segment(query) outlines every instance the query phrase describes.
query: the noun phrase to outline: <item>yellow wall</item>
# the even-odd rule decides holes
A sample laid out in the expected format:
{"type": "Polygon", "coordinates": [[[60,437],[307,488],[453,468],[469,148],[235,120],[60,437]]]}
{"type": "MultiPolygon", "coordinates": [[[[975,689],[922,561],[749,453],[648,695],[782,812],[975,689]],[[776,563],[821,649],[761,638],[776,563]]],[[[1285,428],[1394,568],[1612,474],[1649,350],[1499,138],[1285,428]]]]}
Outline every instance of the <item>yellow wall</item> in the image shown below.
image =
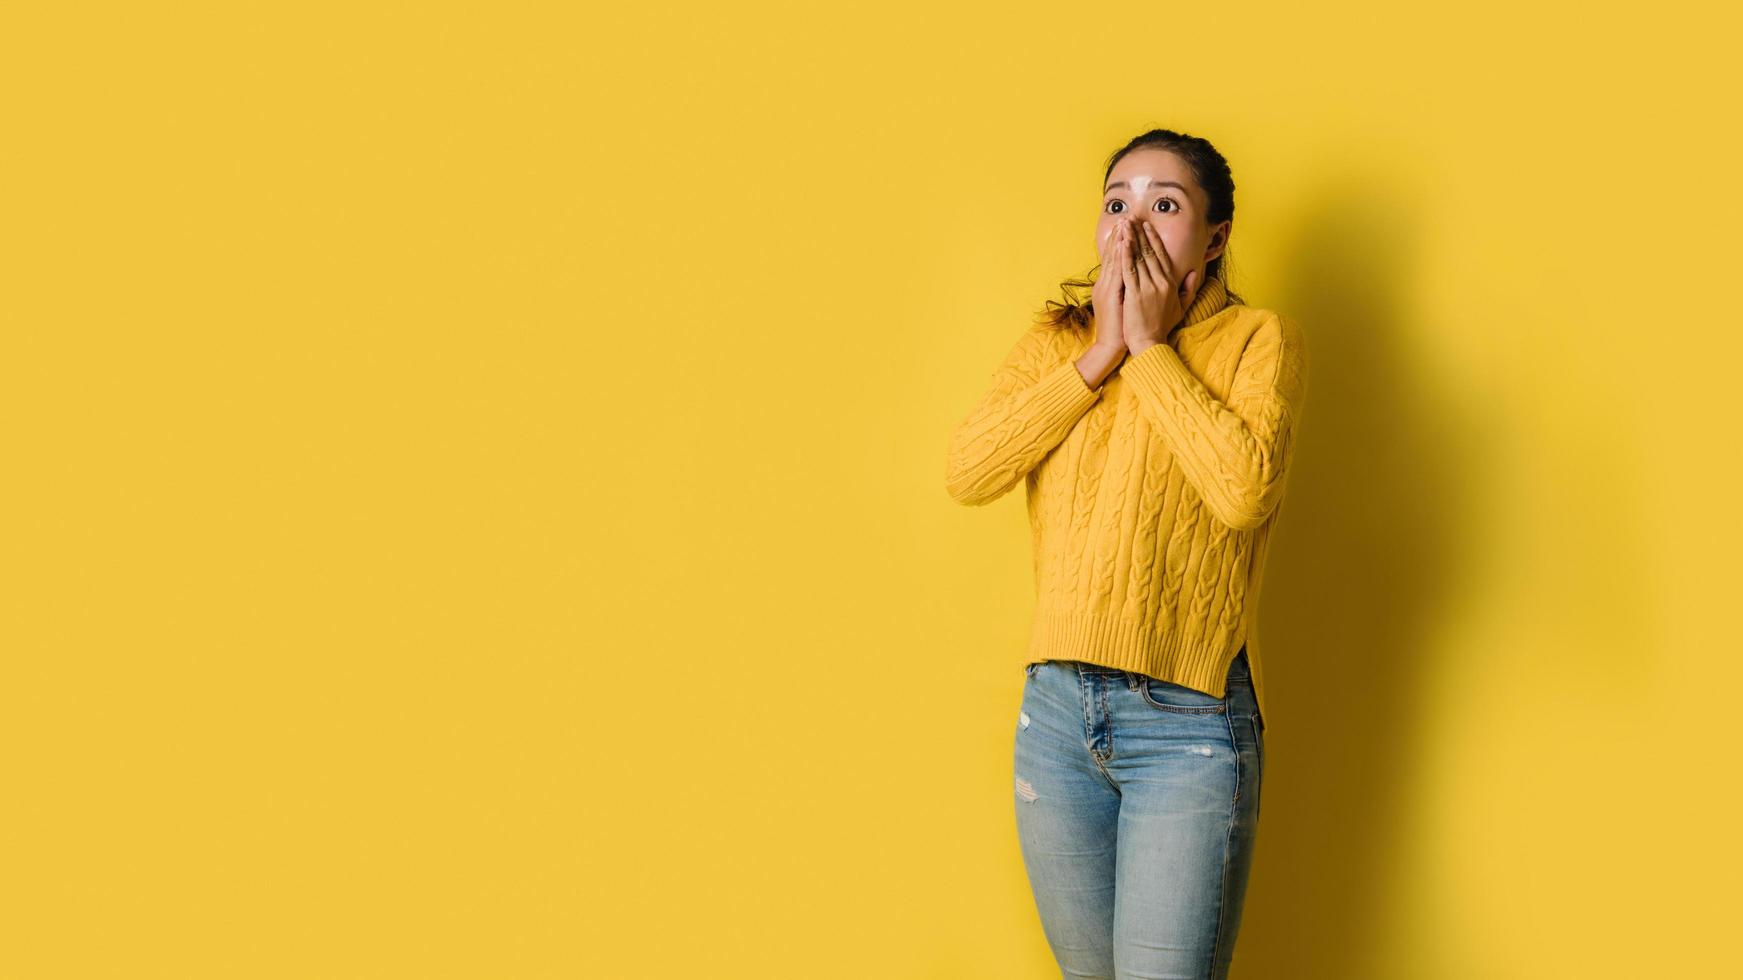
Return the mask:
{"type": "Polygon", "coordinates": [[[1250,302],[1298,316],[1313,356],[1309,409],[1265,591],[1266,679],[1275,723],[1257,863],[1236,966],[1243,978],[1589,978],[1723,975],[1736,911],[1736,763],[1739,374],[1734,27],[1693,6],[1390,5],[616,5],[79,5],[3,15],[4,384],[8,477],[3,695],[6,931],[0,974],[9,977],[622,977],[1041,978],[1054,976],[1013,837],[1009,763],[1031,582],[1020,492],[981,512],[955,506],[942,490],[943,442],[1034,308],[1090,266],[1101,162],[1129,136],[1157,124],[1209,137],[1231,157],[1237,182],[1234,283],[1250,302]]]}

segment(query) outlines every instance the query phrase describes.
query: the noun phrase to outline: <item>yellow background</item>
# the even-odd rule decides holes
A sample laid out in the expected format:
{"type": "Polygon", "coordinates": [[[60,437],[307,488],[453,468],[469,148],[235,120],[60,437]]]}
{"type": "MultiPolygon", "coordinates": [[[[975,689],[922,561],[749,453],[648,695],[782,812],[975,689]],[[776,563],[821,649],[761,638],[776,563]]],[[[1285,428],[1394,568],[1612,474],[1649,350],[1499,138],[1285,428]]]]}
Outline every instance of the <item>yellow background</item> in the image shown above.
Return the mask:
{"type": "Polygon", "coordinates": [[[1313,375],[1286,519],[1275,537],[1263,613],[1272,732],[1260,843],[1235,972],[1246,978],[1576,978],[1722,975],[1735,967],[1739,516],[1735,27],[1692,5],[952,5],[948,4],[35,4],[0,14],[6,505],[0,976],[15,978],[1055,977],[1013,836],[1010,758],[1031,594],[1021,491],[981,512],[957,507],[942,489],[944,441],[1036,307],[1090,265],[1102,162],[1152,125],[1209,137],[1234,165],[1234,285],[1250,303],[1296,315],[1309,335],[1313,375]]]}

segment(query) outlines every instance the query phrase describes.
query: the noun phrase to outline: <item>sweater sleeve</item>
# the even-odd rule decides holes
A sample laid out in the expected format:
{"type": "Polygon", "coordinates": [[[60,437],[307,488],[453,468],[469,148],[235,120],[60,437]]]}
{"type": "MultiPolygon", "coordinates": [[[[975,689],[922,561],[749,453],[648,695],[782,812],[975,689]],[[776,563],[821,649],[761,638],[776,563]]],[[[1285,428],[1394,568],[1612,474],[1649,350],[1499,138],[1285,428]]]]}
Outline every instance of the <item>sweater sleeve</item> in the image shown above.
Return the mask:
{"type": "Polygon", "coordinates": [[[1053,362],[1046,324],[1035,323],[1018,340],[992,378],[990,387],[952,433],[948,445],[945,484],[950,497],[965,505],[984,505],[1001,497],[1011,489],[1068,435],[1074,425],[1100,397],[1103,389],[1090,387],[1071,359],[1053,362]]]}
{"type": "Polygon", "coordinates": [[[1304,401],[1307,377],[1305,340],[1293,319],[1275,314],[1251,336],[1240,357],[1226,403],[1218,401],[1167,343],[1158,343],[1127,359],[1119,370],[1146,414],[1209,509],[1221,522],[1241,531],[1261,526],[1280,503],[1293,450],[1294,434],[1304,401]]]}

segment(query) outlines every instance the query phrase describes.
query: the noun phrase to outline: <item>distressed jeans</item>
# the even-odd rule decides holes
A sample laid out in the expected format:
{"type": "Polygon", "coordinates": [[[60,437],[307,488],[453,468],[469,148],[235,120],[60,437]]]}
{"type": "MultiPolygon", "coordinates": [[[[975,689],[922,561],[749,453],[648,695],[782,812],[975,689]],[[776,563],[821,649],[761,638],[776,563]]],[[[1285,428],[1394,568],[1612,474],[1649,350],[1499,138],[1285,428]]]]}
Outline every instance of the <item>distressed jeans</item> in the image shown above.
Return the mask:
{"type": "Polygon", "coordinates": [[[1022,855],[1045,935],[1064,978],[1220,980],[1228,976],[1255,842],[1264,759],[1263,738],[1245,647],[1231,665],[1224,698],[1135,673],[1073,661],[1053,660],[1028,665],[1015,739],[1015,810],[1022,855]]]}

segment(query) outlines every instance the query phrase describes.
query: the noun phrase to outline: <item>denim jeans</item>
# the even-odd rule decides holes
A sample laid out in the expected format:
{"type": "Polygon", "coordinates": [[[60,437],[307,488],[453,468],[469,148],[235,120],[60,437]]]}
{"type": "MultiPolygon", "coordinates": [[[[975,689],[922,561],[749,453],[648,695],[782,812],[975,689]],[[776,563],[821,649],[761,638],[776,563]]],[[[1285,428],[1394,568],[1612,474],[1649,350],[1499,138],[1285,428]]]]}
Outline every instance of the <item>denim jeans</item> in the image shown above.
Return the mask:
{"type": "Polygon", "coordinates": [[[1263,738],[1244,646],[1231,666],[1224,698],[1135,673],[1073,661],[1053,660],[1028,665],[1015,739],[1015,809],[1022,855],[1047,940],[1065,978],[1225,978],[1232,958],[1255,840],[1264,760],[1263,738]]]}

